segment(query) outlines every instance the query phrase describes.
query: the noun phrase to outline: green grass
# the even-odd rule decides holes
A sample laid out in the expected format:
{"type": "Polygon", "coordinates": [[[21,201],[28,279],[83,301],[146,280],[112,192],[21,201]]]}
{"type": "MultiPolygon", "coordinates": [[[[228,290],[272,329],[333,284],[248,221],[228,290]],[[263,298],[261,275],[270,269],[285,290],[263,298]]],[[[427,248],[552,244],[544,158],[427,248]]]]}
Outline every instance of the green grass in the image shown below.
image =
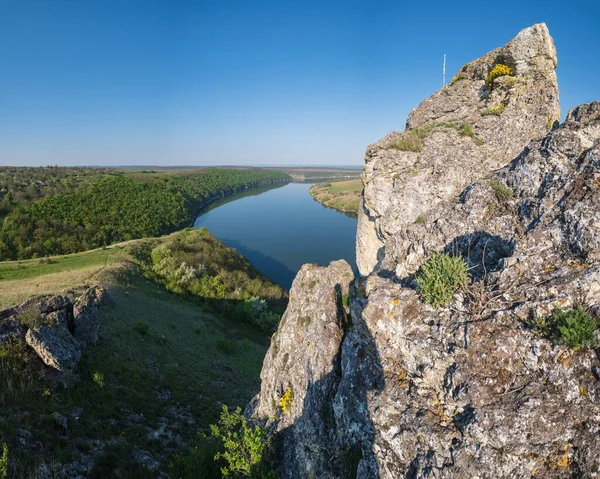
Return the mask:
{"type": "Polygon", "coordinates": [[[357,213],[360,202],[360,198],[363,188],[362,180],[357,180],[350,180],[337,182],[316,184],[310,188],[310,194],[315,200],[327,206],[343,212],[357,213]]]}
{"type": "Polygon", "coordinates": [[[18,428],[31,431],[35,450],[24,449],[11,460],[17,477],[30,477],[41,461],[48,463],[78,460],[80,453],[85,453],[94,447],[94,441],[111,442],[98,462],[91,477],[156,477],[132,461],[133,448],[148,452],[161,463],[161,470],[167,472],[174,453],[186,453],[173,439],[166,444],[150,437],[148,431],[160,430],[162,418],[166,418],[168,433],[190,444],[197,436],[197,432],[216,422],[222,405],[244,406],[259,389],[259,374],[269,341],[266,335],[254,327],[210,314],[197,305],[142,277],[123,251],[99,250],[56,259],[56,263],[45,264],[35,260],[24,262],[15,270],[16,263],[0,263],[3,272],[17,271],[6,284],[16,285],[46,278],[70,278],[69,267],[84,268],[122,260],[122,266],[104,269],[98,280],[108,287],[110,301],[100,308],[100,335],[98,344],[83,354],[79,375],[81,380],[65,388],[52,386],[41,379],[48,371],[25,343],[8,343],[0,348],[0,416],[7,419],[0,422],[0,439],[9,442],[9,452],[18,447],[14,440],[18,428]],[[54,427],[52,413],[56,411],[68,418],[77,408],[84,408],[78,423],[69,418],[69,439],[61,438],[54,427]],[[193,424],[180,419],[184,407],[193,424]],[[159,399],[158,393],[164,393],[167,399],[159,399]],[[147,327],[140,333],[140,323],[147,327]]]}
{"type": "Polygon", "coordinates": [[[597,345],[595,330],[600,327],[600,319],[591,317],[581,306],[577,305],[572,310],[566,311],[558,307],[554,308],[551,314],[547,316],[540,316],[536,317],[532,325],[534,332],[542,336],[575,349],[582,349],[595,348],[597,345]]]}
{"type": "Polygon", "coordinates": [[[501,182],[496,179],[490,179],[490,185],[498,201],[498,202],[502,203],[510,200],[514,198],[514,193],[512,189],[507,186],[503,185],[501,182]]]}
{"type": "Polygon", "coordinates": [[[358,192],[358,193],[362,192],[363,188],[362,180],[358,179],[356,180],[352,180],[336,182],[333,182],[329,188],[329,192],[333,194],[337,194],[343,192],[358,192]]]}
{"type": "Polygon", "coordinates": [[[115,256],[121,251],[117,248],[111,248],[63,256],[33,260],[28,260],[12,262],[0,262],[0,281],[13,281],[34,278],[40,276],[57,273],[111,264],[116,261],[115,256]]]}

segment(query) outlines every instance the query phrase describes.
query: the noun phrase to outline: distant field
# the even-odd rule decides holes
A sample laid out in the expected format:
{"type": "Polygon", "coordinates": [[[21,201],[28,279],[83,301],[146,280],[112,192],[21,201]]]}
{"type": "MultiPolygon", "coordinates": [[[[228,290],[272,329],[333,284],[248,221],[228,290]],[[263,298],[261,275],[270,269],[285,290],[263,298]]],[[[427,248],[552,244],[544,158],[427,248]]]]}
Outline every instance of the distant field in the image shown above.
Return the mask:
{"type": "Polygon", "coordinates": [[[319,168],[315,167],[295,168],[283,168],[266,168],[283,172],[291,176],[294,181],[306,182],[313,181],[334,181],[351,179],[355,179],[359,178],[363,170],[359,168],[354,169],[348,168],[319,168]]]}
{"type": "Polygon", "coordinates": [[[327,183],[317,183],[310,188],[310,193],[313,198],[326,206],[336,209],[343,212],[354,213],[358,211],[361,193],[363,189],[362,180],[358,179],[327,183]]]}

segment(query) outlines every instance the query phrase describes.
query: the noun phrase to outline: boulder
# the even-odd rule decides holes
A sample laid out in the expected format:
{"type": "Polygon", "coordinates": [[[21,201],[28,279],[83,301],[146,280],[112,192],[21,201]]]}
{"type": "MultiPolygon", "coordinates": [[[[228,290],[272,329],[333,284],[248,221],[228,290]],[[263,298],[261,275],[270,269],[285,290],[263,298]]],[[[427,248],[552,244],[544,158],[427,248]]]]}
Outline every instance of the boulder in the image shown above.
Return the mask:
{"type": "Polygon", "coordinates": [[[81,349],[79,344],[73,337],[68,330],[57,324],[43,325],[33,329],[29,329],[26,334],[26,340],[28,345],[32,347],[38,356],[42,359],[45,364],[62,372],[72,372],[77,368],[81,355],[81,349]]]}

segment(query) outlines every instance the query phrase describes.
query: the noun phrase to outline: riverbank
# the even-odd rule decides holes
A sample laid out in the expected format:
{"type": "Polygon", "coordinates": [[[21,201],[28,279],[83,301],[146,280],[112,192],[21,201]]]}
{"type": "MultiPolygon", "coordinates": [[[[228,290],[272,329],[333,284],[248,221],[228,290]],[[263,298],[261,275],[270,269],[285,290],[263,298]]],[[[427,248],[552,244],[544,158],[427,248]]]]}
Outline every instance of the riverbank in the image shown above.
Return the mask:
{"type": "Polygon", "coordinates": [[[318,183],[312,186],[309,191],[313,199],[328,207],[332,208],[345,213],[357,213],[359,208],[360,198],[363,188],[361,179],[355,179],[351,180],[328,183],[318,183]]]}

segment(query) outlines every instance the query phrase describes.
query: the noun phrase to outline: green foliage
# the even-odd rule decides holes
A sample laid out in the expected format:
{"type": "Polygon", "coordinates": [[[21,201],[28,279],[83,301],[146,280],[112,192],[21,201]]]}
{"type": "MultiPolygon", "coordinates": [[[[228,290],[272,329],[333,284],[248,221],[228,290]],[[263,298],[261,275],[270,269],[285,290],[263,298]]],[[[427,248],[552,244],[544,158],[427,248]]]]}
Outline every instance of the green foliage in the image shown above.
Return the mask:
{"type": "Polygon", "coordinates": [[[456,82],[467,79],[466,78],[466,77],[461,75],[457,75],[453,77],[451,81],[451,85],[454,85],[456,82]]]}
{"type": "Polygon", "coordinates": [[[577,305],[573,310],[566,311],[558,307],[555,308],[550,315],[536,317],[533,324],[533,331],[538,334],[573,348],[595,348],[597,344],[595,331],[600,325],[600,320],[592,318],[581,306],[577,305]]]}
{"type": "Polygon", "coordinates": [[[149,328],[148,324],[142,321],[134,321],[133,326],[134,330],[135,330],[142,335],[147,335],[149,330],[149,328]]]}
{"type": "Polygon", "coordinates": [[[499,116],[504,112],[505,107],[504,103],[486,110],[482,113],[482,116],[494,115],[499,116]]]}
{"type": "Polygon", "coordinates": [[[174,231],[190,224],[201,205],[218,195],[230,193],[274,181],[283,181],[290,177],[277,171],[257,169],[211,169],[201,171],[144,176],[143,180],[120,173],[116,175],[105,175],[73,192],[63,193],[45,197],[26,206],[20,205],[11,209],[0,227],[0,259],[26,259],[31,257],[72,253],[100,247],[117,242],[136,238],[158,236],[174,231]]]}
{"type": "Polygon", "coordinates": [[[513,199],[514,193],[512,189],[506,186],[501,183],[496,179],[490,179],[490,185],[498,201],[502,203],[509,200],[513,199]]]}
{"type": "Polygon", "coordinates": [[[415,219],[416,223],[425,223],[425,217],[421,215],[420,215],[415,219]]]}
{"type": "Polygon", "coordinates": [[[222,338],[218,338],[215,343],[216,348],[223,353],[227,355],[233,355],[236,351],[236,345],[234,341],[230,339],[222,338]]]}
{"type": "Polygon", "coordinates": [[[421,300],[425,303],[431,305],[436,308],[447,304],[452,298],[455,292],[466,287],[470,279],[466,262],[460,257],[456,257],[441,253],[435,253],[422,268],[422,272],[417,278],[418,289],[421,300]]]}
{"type": "Polygon", "coordinates": [[[424,146],[424,139],[432,132],[436,125],[428,125],[423,127],[411,129],[401,133],[399,138],[394,140],[389,143],[389,147],[395,149],[403,151],[421,152],[424,146]]]}
{"type": "Polygon", "coordinates": [[[249,427],[239,407],[231,414],[227,406],[223,406],[219,422],[210,426],[212,437],[221,442],[224,450],[215,454],[215,460],[224,459],[227,465],[221,468],[223,477],[252,477],[257,478],[270,476],[263,463],[264,458],[270,445],[270,441],[264,430],[257,426],[249,427]]]}
{"type": "Polygon", "coordinates": [[[279,405],[283,414],[288,414],[291,410],[292,404],[293,406],[294,396],[292,387],[288,387],[286,390],[281,398],[280,397],[279,405]]]}
{"type": "Polygon", "coordinates": [[[263,275],[235,250],[228,247],[209,233],[206,228],[183,230],[157,245],[148,253],[142,254],[146,259],[140,262],[152,279],[170,291],[196,299],[210,309],[214,307],[220,312],[238,320],[254,324],[270,334],[277,328],[281,315],[279,311],[284,309],[287,301],[286,292],[263,275]]]}
{"type": "Polygon", "coordinates": [[[38,306],[34,303],[27,305],[17,316],[17,319],[25,326],[30,329],[34,329],[42,325],[43,321],[41,317],[41,312],[38,306]]]}
{"type": "Polygon", "coordinates": [[[347,308],[349,305],[350,298],[349,294],[345,293],[342,296],[342,305],[347,308]]]}
{"type": "Polygon", "coordinates": [[[0,444],[2,445],[2,454],[0,457],[0,479],[3,479],[7,477],[8,473],[8,448],[7,444],[1,441],[0,440],[0,444]]]}
{"type": "Polygon", "coordinates": [[[465,122],[458,127],[458,132],[460,136],[464,136],[473,137],[474,135],[472,127],[469,123],[465,122]]]}
{"type": "Polygon", "coordinates": [[[92,377],[95,384],[101,389],[102,389],[106,386],[104,375],[98,371],[94,372],[93,377],[92,377]]]}
{"type": "Polygon", "coordinates": [[[511,68],[505,65],[501,64],[497,64],[490,72],[487,79],[486,84],[491,91],[493,88],[493,81],[499,77],[509,75],[513,77],[514,73],[511,68]]]}

